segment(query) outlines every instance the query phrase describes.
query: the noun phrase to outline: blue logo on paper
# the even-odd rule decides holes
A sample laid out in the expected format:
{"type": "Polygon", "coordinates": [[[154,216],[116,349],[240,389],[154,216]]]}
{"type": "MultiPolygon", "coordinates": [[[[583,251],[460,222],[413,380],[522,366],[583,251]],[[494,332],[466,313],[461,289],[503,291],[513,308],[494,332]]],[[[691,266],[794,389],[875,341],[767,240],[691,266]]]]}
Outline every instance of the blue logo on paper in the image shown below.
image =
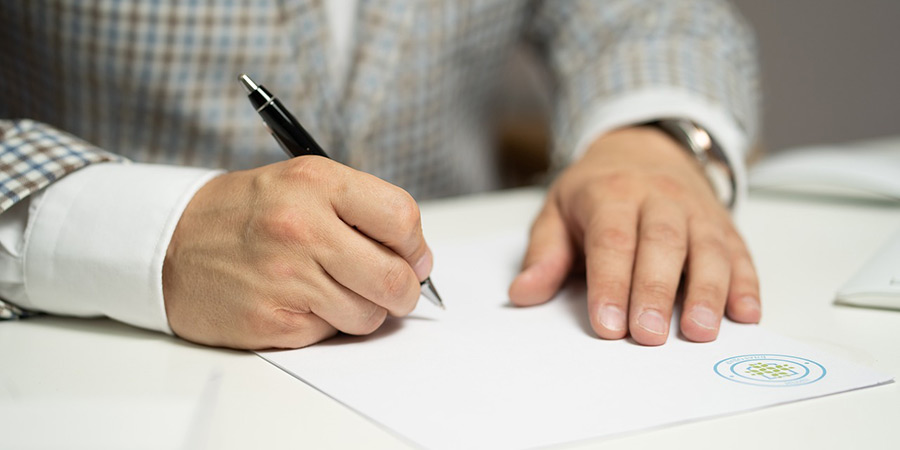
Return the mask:
{"type": "Polygon", "coordinates": [[[770,354],[752,354],[732,357],[719,361],[714,367],[714,371],[723,378],[740,383],[760,386],[781,387],[796,386],[814,383],[826,376],[826,370],[820,363],[804,358],[786,355],[770,354]]]}

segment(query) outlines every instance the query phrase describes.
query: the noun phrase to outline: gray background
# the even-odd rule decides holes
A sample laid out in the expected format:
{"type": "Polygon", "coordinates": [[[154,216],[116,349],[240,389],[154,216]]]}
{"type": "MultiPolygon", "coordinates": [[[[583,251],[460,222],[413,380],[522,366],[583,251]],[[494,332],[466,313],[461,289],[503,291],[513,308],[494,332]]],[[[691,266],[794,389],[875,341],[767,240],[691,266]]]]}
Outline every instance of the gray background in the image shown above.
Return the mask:
{"type": "Polygon", "coordinates": [[[843,141],[900,134],[900,0],[731,0],[756,30],[761,60],[764,101],[761,147],[769,152],[797,145],[843,141]]]}
{"type": "MultiPolygon", "coordinates": [[[[750,23],[756,31],[762,76],[762,134],[751,152],[751,160],[797,146],[833,143],[893,136],[900,137],[900,0],[730,0],[750,23]]],[[[547,77],[535,63],[534,54],[522,50],[510,60],[507,81],[494,103],[498,125],[499,166],[507,168],[503,173],[505,186],[517,186],[542,180],[547,167],[549,88],[547,77]]]]}

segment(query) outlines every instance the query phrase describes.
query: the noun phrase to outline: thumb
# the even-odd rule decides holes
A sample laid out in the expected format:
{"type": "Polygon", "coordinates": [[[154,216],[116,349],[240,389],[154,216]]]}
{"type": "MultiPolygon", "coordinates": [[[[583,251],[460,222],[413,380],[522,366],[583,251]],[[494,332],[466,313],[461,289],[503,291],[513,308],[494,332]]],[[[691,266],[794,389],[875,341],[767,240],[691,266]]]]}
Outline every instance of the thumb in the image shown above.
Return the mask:
{"type": "Polygon", "coordinates": [[[572,267],[574,255],[574,247],[563,219],[552,199],[549,199],[532,226],[529,243],[520,273],[512,282],[509,289],[509,298],[514,305],[529,306],[547,302],[560,288],[572,267]]]}

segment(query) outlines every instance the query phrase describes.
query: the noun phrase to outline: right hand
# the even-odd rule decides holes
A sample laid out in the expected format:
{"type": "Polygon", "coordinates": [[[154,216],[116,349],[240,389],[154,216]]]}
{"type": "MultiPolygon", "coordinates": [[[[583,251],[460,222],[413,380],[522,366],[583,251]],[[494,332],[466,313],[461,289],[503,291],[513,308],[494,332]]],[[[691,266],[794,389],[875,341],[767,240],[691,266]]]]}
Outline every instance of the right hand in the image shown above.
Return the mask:
{"type": "Polygon", "coordinates": [[[213,179],[196,193],[181,217],[168,248],[163,267],[163,291],[169,323],[175,334],[190,341],[208,345],[246,349],[299,348],[326,339],[339,331],[354,335],[371,333],[383,323],[387,314],[402,316],[413,310],[420,295],[420,283],[432,269],[432,255],[424,240],[418,206],[407,192],[382,180],[318,156],[304,156],[248,171],[231,172],[213,179]]]}

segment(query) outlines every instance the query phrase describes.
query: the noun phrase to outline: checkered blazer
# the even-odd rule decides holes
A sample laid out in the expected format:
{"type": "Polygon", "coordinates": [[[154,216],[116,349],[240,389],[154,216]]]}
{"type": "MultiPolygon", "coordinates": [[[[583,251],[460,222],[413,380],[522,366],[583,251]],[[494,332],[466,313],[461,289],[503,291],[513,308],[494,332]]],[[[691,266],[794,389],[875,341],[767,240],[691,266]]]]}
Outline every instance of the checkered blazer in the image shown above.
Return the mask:
{"type": "Polygon", "coordinates": [[[491,148],[492,132],[488,113],[493,91],[502,82],[500,64],[517,43],[534,44],[555,81],[555,150],[563,158],[574,145],[574,134],[591,106],[641,88],[670,87],[682,88],[730,112],[748,136],[755,134],[756,70],[752,36],[727,3],[709,0],[634,0],[532,1],[486,0],[361,1],[348,87],[340,93],[329,72],[325,7],[317,0],[145,1],[105,0],[30,0],[0,2],[0,211],[65,175],[89,164],[125,158],[142,162],[239,169],[253,167],[285,159],[236,82],[236,75],[245,71],[276,93],[335,159],[400,185],[419,199],[484,190],[496,185],[498,167],[491,148]]]}

